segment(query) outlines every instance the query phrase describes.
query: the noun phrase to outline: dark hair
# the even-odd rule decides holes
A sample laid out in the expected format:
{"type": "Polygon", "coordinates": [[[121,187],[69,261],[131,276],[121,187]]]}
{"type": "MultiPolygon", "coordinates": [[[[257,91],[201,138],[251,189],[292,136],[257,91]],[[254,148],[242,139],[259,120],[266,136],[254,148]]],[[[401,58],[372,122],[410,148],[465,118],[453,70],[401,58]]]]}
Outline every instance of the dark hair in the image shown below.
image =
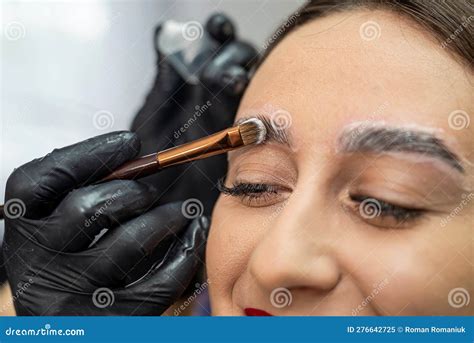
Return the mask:
{"type": "Polygon", "coordinates": [[[441,0],[326,0],[310,0],[298,10],[288,17],[284,24],[276,31],[269,45],[261,59],[260,63],[266,58],[271,51],[285,36],[296,28],[312,20],[326,16],[333,13],[362,8],[387,10],[409,18],[428,31],[438,40],[441,47],[449,50],[460,63],[465,64],[472,68],[474,59],[474,31],[473,27],[474,21],[474,2],[470,0],[455,0],[449,1],[441,0]]]}

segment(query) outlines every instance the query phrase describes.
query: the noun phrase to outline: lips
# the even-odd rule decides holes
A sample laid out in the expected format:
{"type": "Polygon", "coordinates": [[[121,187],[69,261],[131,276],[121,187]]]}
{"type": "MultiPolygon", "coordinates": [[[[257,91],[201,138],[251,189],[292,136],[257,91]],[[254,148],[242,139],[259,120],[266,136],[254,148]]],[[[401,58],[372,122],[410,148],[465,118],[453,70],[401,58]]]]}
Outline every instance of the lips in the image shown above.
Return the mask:
{"type": "Polygon", "coordinates": [[[247,317],[248,316],[273,316],[273,315],[263,310],[252,308],[245,308],[244,311],[247,317]]]}

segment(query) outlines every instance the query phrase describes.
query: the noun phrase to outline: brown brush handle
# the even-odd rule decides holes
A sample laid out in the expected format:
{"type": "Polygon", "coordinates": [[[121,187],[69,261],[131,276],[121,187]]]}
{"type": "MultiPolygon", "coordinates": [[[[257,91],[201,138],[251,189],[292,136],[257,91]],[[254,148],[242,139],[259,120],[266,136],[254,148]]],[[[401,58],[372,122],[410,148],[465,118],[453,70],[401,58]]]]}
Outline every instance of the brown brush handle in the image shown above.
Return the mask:
{"type": "MultiPolygon", "coordinates": [[[[232,150],[245,146],[245,144],[240,132],[240,125],[232,127],[194,141],[162,151],[141,157],[127,162],[111,173],[102,179],[93,184],[97,184],[111,180],[124,179],[134,179],[144,177],[155,173],[164,168],[225,153],[232,150]]],[[[4,215],[3,206],[0,210],[0,220],[4,215]]]]}
{"type": "Polygon", "coordinates": [[[161,169],[161,167],[157,159],[157,154],[155,153],[149,155],[143,156],[125,163],[117,169],[104,178],[99,181],[98,183],[119,179],[133,179],[147,176],[157,172],[161,169]]]}

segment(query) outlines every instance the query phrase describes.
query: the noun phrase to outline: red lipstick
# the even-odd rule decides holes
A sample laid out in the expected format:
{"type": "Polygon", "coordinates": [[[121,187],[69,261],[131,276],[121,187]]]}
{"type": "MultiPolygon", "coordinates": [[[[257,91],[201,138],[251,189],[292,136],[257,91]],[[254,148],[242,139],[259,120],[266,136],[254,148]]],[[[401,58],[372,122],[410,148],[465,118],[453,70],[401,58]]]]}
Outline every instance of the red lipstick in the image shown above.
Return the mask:
{"type": "Polygon", "coordinates": [[[246,308],[244,309],[246,316],[274,316],[269,313],[263,310],[252,308],[246,308]]]}

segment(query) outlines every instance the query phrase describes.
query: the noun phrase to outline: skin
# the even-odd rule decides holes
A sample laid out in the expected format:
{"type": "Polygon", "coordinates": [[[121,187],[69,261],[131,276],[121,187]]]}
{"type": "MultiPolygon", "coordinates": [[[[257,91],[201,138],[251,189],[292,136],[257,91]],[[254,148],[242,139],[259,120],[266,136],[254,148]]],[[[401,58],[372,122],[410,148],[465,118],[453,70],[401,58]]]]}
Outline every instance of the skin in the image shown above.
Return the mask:
{"type": "Polygon", "coordinates": [[[433,36],[405,18],[383,11],[354,10],[313,20],[285,37],[276,47],[258,70],[245,94],[236,119],[258,114],[270,116],[279,110],[291,114],[291,147],[273,143],[243,149],[229,154],[229,170],[225,184],[230,187],[235,181],[278,185],[280,191],[257,200],[221,195],[213,213],[213,222],[207,247],[207,264],[213,315],[244,315],[244,308],[262,309],[274,315],[473,315],[473,301],[461,307],[451,306],[448,300],[450,291],[460,287],[473,296],[473,260],[472,231],[474,198],[466,198],[473,190],[473,125],[460,130],[453,130],[448,123],[449,114],[456,110],[473,113],[473,75],[446,49],[442,49],[433,36]],[[411,153],[349,154],[338,150],[338,137],[353,122],[371,123],[433,131],[459,158],[465,170],[463,174],[437,159],[411,153]],[[400,224],[389,216],[369,220],[361,217],[358,205],[347,196],[354,192],[407,207],[418,207],[424,210],[422,217],[400,224]],[[381,27],[380,37],[370,41],[362,40],[358,28],[370,19],[381,27]],[[281,307],[272,305],[271,293],[278,288],[285,288],[292,297],[291,305],[281,307]],[[445,225],[440,224],[463,200],[470,199],[445,225]]]}

